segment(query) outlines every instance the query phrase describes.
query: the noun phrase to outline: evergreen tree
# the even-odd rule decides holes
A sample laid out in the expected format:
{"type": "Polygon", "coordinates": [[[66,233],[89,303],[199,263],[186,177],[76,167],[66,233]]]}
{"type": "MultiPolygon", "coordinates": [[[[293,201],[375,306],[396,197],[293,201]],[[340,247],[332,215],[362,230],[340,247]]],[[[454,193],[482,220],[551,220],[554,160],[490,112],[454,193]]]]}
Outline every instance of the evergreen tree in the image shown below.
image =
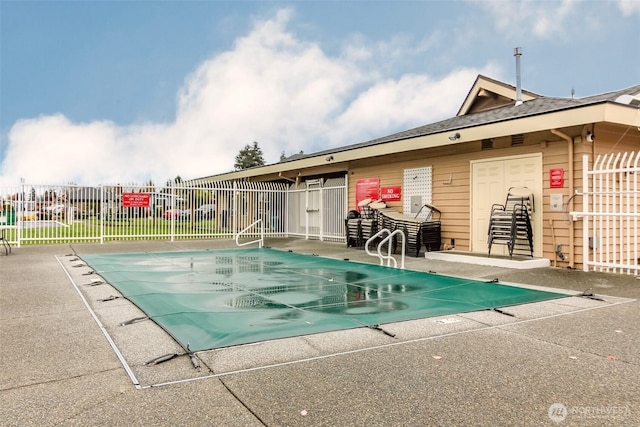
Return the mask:
{"type": "Polygon", "coordinates": [[[258,142],[254,141],[252,145],[247,145],[242,149],[236,157],[234,166],[235,170],[242,170],[257,166],[262,166],[265,164],[262,151],[258,146],[258,142]]]}

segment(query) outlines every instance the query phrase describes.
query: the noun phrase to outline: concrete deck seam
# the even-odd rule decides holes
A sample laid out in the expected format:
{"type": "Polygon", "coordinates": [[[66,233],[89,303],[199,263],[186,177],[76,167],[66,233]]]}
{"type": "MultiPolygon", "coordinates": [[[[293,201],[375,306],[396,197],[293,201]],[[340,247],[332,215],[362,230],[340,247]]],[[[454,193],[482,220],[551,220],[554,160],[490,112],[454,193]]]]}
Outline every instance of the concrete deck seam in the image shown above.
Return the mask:
{"type": "Polygon", "coordinates": [[[268,426],[268,424],[253,410],[224,382],[223,378],[217,378],[223,386],[230,394],[239,403],[264,426],[268,426]]]}
{"type": "Polygon", "coordinates": [[[97,374],[119,371],[120,369],[119,367],[115,367],[109,369],[99,370],[88,373],[78,375],[68,376],[63,378],[59,378],[25,384],[19,384],[21,385],[5,388],[0,388],[0,392],[8,391],[17,390],[40,386],[49,384],[53,384],[62,383],[70,380],[91,377],[97,374]]]}
{"type": "MultiPolygon", "coordinates": [[[[573,350],[573,351],[588,355],[591,355],[599,358],[608,359],[610,355],[606,355],[592,352],[585,351],[581,349],[561,344],[553,341],[547,340],[521,332],[511,331],[504,330],[504,331],[521,337],[525,337],[529,339],[534,340],[538,342],[547,344],[555,346],[560,348],[573,350]]],[[[617,362],[626,364],[630,366],[636,366],[635,364],[627,361],[615,358],[617,362]]],[[[503,326],[509,326],[507,325],[501,325],[497,328],[501,330],[503,326]]]]}

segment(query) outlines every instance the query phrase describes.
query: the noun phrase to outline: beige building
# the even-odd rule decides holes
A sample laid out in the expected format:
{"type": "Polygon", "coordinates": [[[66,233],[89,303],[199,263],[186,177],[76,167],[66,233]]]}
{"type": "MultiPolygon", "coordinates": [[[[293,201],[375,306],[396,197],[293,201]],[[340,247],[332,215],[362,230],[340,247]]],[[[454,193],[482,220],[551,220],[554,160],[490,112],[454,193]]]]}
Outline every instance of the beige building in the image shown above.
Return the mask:
{"type": "MultiPolygon", "coordinates": [[[[303,182],[310,179],[346,176],[348,184],[348,207],[353,210],[363,195],[360,185],[365,184],[373,191],[394,193],[386,204],[407,216],[413,215],[417,207],[429,202],[442,212],[442,249],[488,253],[488,229],[493,203],[504,203],[510,187],[527,187],[533,195],[531,218],[534,257],[549,258],[558,266],[581,268],[585,247],[599,249],[601,235],[596,231],[583,231],[586,217],[569,213],[583,211],[583,171],[593,168],[598,156],[621,153],[629,159],[640,151],[640,85],[614,92],[579,99],[544,97],[483,76],[478,76],[456,116],[445,120],[365,142],[306,155],[297,155],[275,164],[203,178],[212,181],[234,180],[303,182]]],[[[614,191],[635,191],[635,198],[625,197],[626,206],[613,199],[598,202],[600,211],[609,212],[616,209],[633,213],[620,220],[625,224],[615,244],[627,245],[634,260],[623,263],[635,265],[637,275],[638,257],[638,174],[629,169],[620,171],[614,191]],[[601,206],[616,203],[617,207],[601,206]]],[[[617,168],[639,167],[637,160],[617,168]]],[[[504,247],[491,249],[491,254],[505,253],[504,247]]]]}

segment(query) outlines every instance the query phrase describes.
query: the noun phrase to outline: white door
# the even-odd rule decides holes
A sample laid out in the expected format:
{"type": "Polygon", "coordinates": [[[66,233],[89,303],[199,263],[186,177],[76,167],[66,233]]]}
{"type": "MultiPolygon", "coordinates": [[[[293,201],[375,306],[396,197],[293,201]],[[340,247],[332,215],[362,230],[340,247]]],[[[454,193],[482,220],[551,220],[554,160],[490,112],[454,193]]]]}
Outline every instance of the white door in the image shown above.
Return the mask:
{"type": "MultiPolygon", "coordinates": [[[[541,154],[509,157],[471,162],[472,185],[471,200],[471,225],[472,229],[471,252],[488,253],[488,228],[491,210],[493,203],[504,204],[508,190],[512,187],[528,187],[534,195],[534,211],[531,217],[533,233],[534,255],[538,257],[542,255],[542,223],[541,219],[542,183],[542,159],[541,154]]],[[[505,244],[492,247],[492,254],[508,254],[505,244]]]]}

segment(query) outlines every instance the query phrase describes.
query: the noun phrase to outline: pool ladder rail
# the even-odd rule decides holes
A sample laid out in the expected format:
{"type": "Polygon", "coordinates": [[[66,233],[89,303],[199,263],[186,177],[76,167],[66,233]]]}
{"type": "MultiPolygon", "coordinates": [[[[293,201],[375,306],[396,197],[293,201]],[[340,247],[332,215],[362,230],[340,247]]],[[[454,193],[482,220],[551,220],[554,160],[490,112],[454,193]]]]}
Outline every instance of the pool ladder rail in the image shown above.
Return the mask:
{"type": "Polygon", "coordinates": [[[392,232],[389,229],[385,228],[379,231],[368,239],[365,244],[365,250],[368,255],[378,257],[380,260],[380,265],[385,265],[385,259],[387,266],[393,266],[394,268],[398,268],[396,259],[391,255],[392,247],[390,240],[396,235],[400,235],[402,240],[401,248],[401,269],[405,269],[405,244],[406,238],[404,232],[398,228],[392,232]],[[380,237],[387,234],[378,244],[376,253],[371,252],[369,245],[380,237]],[[382,253],[382,247],[387,242],[387,253],[386,255],[382,253]]]}
{"type": "Polygon", "coordinates": [[[255,243],[258,243],[258,247],[261,248],[264,246],[264,224],[262,220],[263,219],[259,219],[254,222],[237,233],[235,240],[237,246],[243,246],[255,243]],[[239,240],[242,234],[246,232],[253,227],[259,225],[261,226],[259,228],[260,232],[259,234],[260,238],[258,239],[246,242],[240,243],[239,240]]]}

